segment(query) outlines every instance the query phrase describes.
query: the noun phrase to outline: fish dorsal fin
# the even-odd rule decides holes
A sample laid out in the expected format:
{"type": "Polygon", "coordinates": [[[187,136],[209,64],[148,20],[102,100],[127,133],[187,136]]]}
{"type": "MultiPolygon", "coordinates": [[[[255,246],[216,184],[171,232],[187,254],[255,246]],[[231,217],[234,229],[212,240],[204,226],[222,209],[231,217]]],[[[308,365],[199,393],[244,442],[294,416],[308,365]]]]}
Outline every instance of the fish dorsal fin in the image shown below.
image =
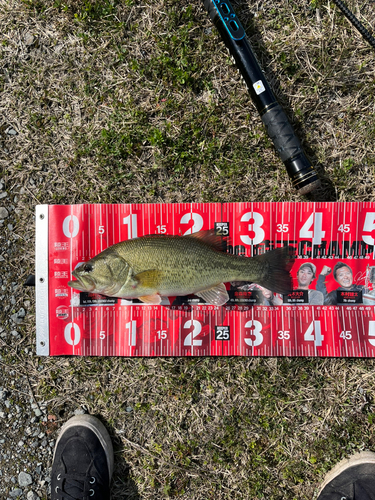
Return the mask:
{"type": "Polygon", "coordinates": [[[185,237],[198,239],[202,241],[213,248],[220,251],[226,252],[226,239],[219,235],[215,234],[215,229],[210,229],[208,230],[202,230],[183,237],[185,237]]]}
{"type": "Polygon", "coordinates": [[[150,270],[143,271],[133,276],[134,281],[139,285],[150,288],[158,288],[158,286],[162,272],[154,269],[152,269],[150,270]]]}
{"type": "Polygon", "coordinates": [[[194,294],[205,300],[209,304],[213,305],[220,306],[224,304],[230,299],[225,286],[222,282],[221,284],[217,285],[209,289],[201,291],[194,294]]]}

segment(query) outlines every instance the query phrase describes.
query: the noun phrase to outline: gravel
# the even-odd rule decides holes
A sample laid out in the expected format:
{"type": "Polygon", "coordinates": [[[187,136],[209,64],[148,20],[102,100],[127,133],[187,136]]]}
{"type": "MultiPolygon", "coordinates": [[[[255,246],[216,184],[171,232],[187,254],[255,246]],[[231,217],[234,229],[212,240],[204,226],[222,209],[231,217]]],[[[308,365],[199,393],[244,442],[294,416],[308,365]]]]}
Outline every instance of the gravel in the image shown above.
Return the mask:
{"type": "Polygon", "coordinates": [[[42,430],[46,428],[48,421],[48,417],[45,404],[36,405],[33,398],[23,392],[26,388],[22,382],[26,382],[21,376],[21,384],[18,379],[17,388],[10,386],[0,387],[0,498],[7,499],[20,498],[30,500],[37,500],[49,494],[48,488],[50,481],[50,467],[53,451],[54,439],[42,430]]]}
{"type": "MultiPolygon", "coordinates": [[[[0,207],[0,219],[4,219],[8,217],[9,213],[7,209],[4,207],[0,207]]],[[[1,192],[0,195],[1,197],[1,192]]]]}
{"type": "MultiPolygon", "coordinates": [[[[18,205],[14,202],[22,186],[13,185],[8,187],[0,177],[0,259],[1,263],[0,290],[0,311],[2,319],[0,323],[0,368],[1,372],[0,385],[0,496],[2,500],[18,499],[35,500],[49,498],[51,466],[57,426],[51,427],[46,403],[35,397],[29,379],[29,374],[38,364],[33,343],[33,335],[28,335],[28,317],[32,316],[33,289],[25,290],[22,285],[25,281],[27,265],[21,263],[17,268],[14,264],[13,256],[19,254],[20,238],[17,234],[18,205]],[[30,363],[30,371],[26,363],[20,364],[20,355],[30,363]],[[24,372],[20,373],[20,366],[24,366],[24,372]]],[[[30,237],[33,236],[33,221],[30,220],[30,237]]],[[[9,144],[15,134],[9,133],[9,144]]]]}

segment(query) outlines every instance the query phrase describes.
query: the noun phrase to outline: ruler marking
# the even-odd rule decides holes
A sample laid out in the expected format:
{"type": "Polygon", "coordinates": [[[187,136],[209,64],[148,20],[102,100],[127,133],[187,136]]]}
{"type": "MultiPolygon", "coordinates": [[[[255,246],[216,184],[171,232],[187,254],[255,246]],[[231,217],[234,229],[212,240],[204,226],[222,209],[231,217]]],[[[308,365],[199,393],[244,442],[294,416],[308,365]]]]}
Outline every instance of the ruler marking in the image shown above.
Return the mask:
{"type": "MultiPolygon", "coordinates": [[[[362,352],[361,342],[361,338],[360,333],[358,321],[358,313],[356,316],[356,323],[357,329],[356,327],[357,337],[357,342],[358,356],[360,352],[362,352]]],[[[364,330],[364,324],[363,326],[363,332],[364,330]]]]}
{"type": "MultiPolygon", "coordinates": [[[[70,241],[69,248],[70,258],[69,256],[70,264],[70,276],[72,276],[72,271],[73,271],[72,267],[73,257],[73,231],[70,231],[70,241]]],[[[73,301],[71,301],[71,312],[73,330],[76,322],[75,319],[73,301]]],[[[73,220],[73,206],[71,206],[70,214],[70,218],[72,222],[73,220]]],[[[72,353],[74,356],[75,352],[75,342],[73,342],[72,345],[72,353]]]]}
{"type": "MultiPolygon", "coordinates": [[[[228,311],[228,321],[233,329],[230,343],[221,342],[221,355],[274,356],[299,355],[303,356],[374,357],[374,348],[367,343],[368,337],[364,317],[372,321],[375,306],[361,310],[355,307],[339,306],[334,309],[321,310],[312,306],[307,310],[295,311],[283,309],[269,310],[259,307],[252,307],[248,312],[228,311]],[[254,337],[245,335],[254,331],[244,328],[247,319],[251,319],[253,327],[257,319],[265,326],[262,345],[254,345],[254,337]],[[317,320],[324,327],[325,337],[321,346],[317,346],[317,320]],[[314,342],[303,340],[311,317],[313,322],[314,342]],[[285,333],[294,327],[294,331],[286,342],[285,333]],[[278,332],[280,327],[284,335],[279,343],[278,332]]],[[[256,212],[263,215],[267,239],[281,240],[281,245],[290,244],[292,224],[298,242],[297,214],[291,203],[277,202],[270,205],[262,201],[234,204],[178,204],[174,206],[162,204],[128,205],[71,205],[67,212],[71,219],[79,217],[81,234],[73,237],[73,230],[69,234],[69,270],[71,275],[76,260],[87,260],[96,255],[99,247],[101,251],[115,242],[116,233],[121,241],[122,223],[122,209],[130,210],[129,224],[124,227],[131,232],[132,224],[141,216],[143,234],[151,234],[152,217],[155,225],[169,224],[172,216],[174,232],[175,217],[182,206],[189,207],[191,218],[195,212],[202,214],[205,222],[213,227],[213,220],[231,221],[233,247],[237,244],[242,244],[239,238],[243,224],[239,221],[244,212],[249,212],[253,220],[256,212]],[[287,235],[277,233],[274,218],[281,221],[282,226],[288,223],[289,230],[287,235]],[[105,224],[105,234],[98,230],[105,224]]],[[[72,327],[79,328],[84,334],[79,342],[70,342],[66,350],[75,355],[82,353],[92,355],[126,355],[121,330],[123,321],[128,322],[128,306],[123,310],[121,303],[104,311],[104,305],[98,307],[86,306],[83,311],[70,300],[72,327]],[[101,339],[99,333],[105,329],[106,339],[101,339]],[[111,342],[108,335],[114,335],[111,342]]],[[[172,313],[175,320],[182,316],[181,330],[177,333],[178,323],[164,313],[164,307],[160,311],[143,309],[133,313],[130,308],[131,321],[146,319],[138,329],[142,337],[136,346],[130,346],[130,354],[148,356],[175,355],[180,348],[180,355],[188,356],[188,346],[183,346],[183,326],[189,320],[184,311],[172,313]],[[168,337],[159,339],[155,331],[154,341],[145,340],[146,330],[150,328],[151,320],[160,320],[160,329],[167,327],[168,337]]],[[[322,212],[326,222],[322,227],[331,237],[331,241],[339,241],[342,245],[341,251],[332,257],[337,261],[340,256],[345,263],[351,254],[351,242],[360,242],[361,234],[360,208],[375,210],[374,203],[317,203],[298,205],[301,222],[306,223],[307,210],[322,212]],[[342,223],[344,230],[350,217],[350,228],[355,220],[356,228],[348,235],[348,246],[345,232],[338,229],[342,223]],[[327,226],[331,222],[330,233],[327,226]]],[[[198,307],[190,309],[190,330],[194,329],[195,318],[208,327],[207,336],[201,337],[205,344],[197,345],[192,337],[190,356],[218,355],[219,347],[214,338],[214,323],[222,325],[224,310],[204,311],[198,307]]],[[[353,272],[372,262],[358,259],[352,263],[353,272]]],[[[245,245],[247,254],[254,255],[254,237],[249,245],[245,245]]],[[[61,213],[56,211],[56,218],[61,213]]]]}

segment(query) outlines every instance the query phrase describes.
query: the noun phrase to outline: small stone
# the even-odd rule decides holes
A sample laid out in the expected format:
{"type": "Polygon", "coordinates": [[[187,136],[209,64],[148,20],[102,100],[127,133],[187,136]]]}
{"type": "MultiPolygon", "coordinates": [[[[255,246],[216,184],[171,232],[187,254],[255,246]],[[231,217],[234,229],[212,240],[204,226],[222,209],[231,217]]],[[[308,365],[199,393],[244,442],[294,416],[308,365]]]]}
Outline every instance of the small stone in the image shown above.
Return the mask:
{"type": "Polygon", "coordinates": [[[14,313],[16,314],[11,315],[11,319],[14,323],[19,324],[21,324],[23,320],[22,318],[18,316],[18,313],[14,313]]]}
{"type": "Polygon", "coordinates": [[[82,415],[86,413],[86,411],[84,409],[80,408],[78,410],[77,408],[74,412],[75,415],[82,415]]]}
{"type": "Polygon", "coordinates": [[[26,487],[33,483],[31,475],[23,471],[19,473],[18,478],[18,482],[21,487],[26,487]]]}
{"type": "Polygon", "coordinates": [[[32,491],[28,491],[27,496],[27,500],[40,500],[40,498],[36,493],[32,491]]]}
{"type": "Polygon", "coordinates": [[[8,217],[9,214],[8,210],[4,207],[0,207],[0,219],[4,219],[8,217]]]}
{"type": "Polygon", "coordinates": [[[26,314],[26,312],[24,308],[22,308],[16,313],[15,313],[12,315],[11,316],[12,321],[16,323],[17,324],[21,324],[26,314]]]}
{"type": "Polygon", "coordinates": [[[6,198],[8,196],[6,192],[0,192],[0,199],[6,198]]]}
{"type": "Polygon", "coordinates": [[[9,494],[11,498],[17,498],[21,496],[23,492],[20,488],[15,488],[17,489],[12,490],[9,494]]]}
{"type": "Polygon", "coordinates": [[[30,32],[26,33],[24,37],[25,45],[30,46],[34,43],[35,39],[35,38],[30,32]]]}
{"type": "Polygon", "coordinates": [[[19,317],[25,317],[26,313],[25,309],[24,308],[20,308],[20,310],[18,312],[19,317]]]}
{"type": "Polygon", "coordinates": [[[9,135],[13,136],[18,135],[18,132],[14,129],[12,127],[8,127],[5,131],[6,134],[9,135]]]}

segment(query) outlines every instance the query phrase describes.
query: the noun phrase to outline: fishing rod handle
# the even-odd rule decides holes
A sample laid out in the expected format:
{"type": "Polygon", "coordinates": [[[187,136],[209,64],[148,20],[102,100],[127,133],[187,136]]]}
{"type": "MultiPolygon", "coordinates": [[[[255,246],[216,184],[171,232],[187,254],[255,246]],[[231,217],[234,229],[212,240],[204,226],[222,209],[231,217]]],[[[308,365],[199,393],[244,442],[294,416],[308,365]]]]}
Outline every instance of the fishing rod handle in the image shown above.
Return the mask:
{"type": "Polygon", "coordinates": [[[204,5],[212,21],[218,30],[225,44],[229,50],[238,68],[269,135],[285,166],[293,185],[300,194],[306,194],[319,186],[320,182],[314,169],[304,153],[301,144],[292,127],[285,112],[279,104],[269,85],[252,49],[246,37],[246,33],[228,0],[203,0],[204,5]]]}

